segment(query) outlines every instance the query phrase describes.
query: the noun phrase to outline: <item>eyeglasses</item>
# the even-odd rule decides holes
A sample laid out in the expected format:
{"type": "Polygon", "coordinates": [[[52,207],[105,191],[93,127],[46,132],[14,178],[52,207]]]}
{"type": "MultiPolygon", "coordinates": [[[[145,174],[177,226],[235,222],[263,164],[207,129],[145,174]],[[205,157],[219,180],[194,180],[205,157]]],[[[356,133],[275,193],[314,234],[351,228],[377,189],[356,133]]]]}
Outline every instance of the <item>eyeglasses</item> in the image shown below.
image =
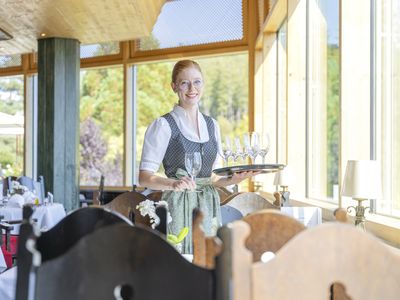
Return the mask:
{"type": "Polygon", "coordinates": [[[182,80],[178,85],[180,90],[185,91],[189,90],[190,86],[191,85],[195,87],[197,89],[199,89],[203,87],[203,81],[201,79],[197,79],[193,81],[186,80],[182,80]]]}

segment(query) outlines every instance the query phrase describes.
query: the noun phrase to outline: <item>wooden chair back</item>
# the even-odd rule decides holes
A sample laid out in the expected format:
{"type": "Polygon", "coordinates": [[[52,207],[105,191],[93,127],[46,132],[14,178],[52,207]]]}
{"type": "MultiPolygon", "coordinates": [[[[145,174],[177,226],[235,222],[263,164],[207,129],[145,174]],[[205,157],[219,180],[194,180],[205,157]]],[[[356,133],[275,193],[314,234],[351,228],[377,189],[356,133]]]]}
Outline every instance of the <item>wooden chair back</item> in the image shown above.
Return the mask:
{"type": "Polygon", "coordinates": [[[249,299],[253,300],[270,299],[305,299],[309,300],[332,299],[398,299],[400,292],[400,255],[392,249],[374,237],[357,229],[353,226],[339,223],[328,223],[303,231],[291,240],[277,252],[275,258],[266,263],[253,263],[251,253],[244,244],[250,232],[250,228],[248,224],[242,221],[236,221],[226,228],[222,237],[224,244],[224,251],[228,252],[231,258],[232,277],[230,283],[233,288],[230,294],[230,299],[249,299]]]}
{"type": "Polygon", "coordinates": [[[147,198],[155,202],[157,202],[161,200],[162,196],[162,191],[153,191],[145,196],[147,197],[147,198]]]}
{"type": "Polygon", "coordinates": [[[18,180],[17,179],[17,177],[13,176],[10,176],[3,178],[3,196],[6,196],[8,191],[9,193],[11,190],[11,185],[12,181],[18,180]]]}
{"type": "Polygon", "coordinates": [[[99,299],[132,299],[165,300],[188,299],[195,300],[216,299],[216,272],[198,267],[190,263],[184,258],[160,235],[141,226],[134,227],[123,224],[117,224],[96,230],[95,232],[82,238],[75,246],[61,256],[42,264],[39,264],[31,275],[32,279],[36,280],[36,287],[33,299],[99,299]]]}
{"type": "Polygon", "coordinates": [[[32,239],[35,244],[35,251],[40,254],[40,259],[41,263],[57,258],[67,252],[85,236],[92,233],[100,228],[120,223],[127,223],[131,225],[130,221],[120,215],[105,210],[99,207],[89,207],[78,209],[69,214],[56,225],[48,231],[43,233],[38,237],[35,236],[30,218],[33,212],[31,207],[24,207],[24,219],[20,229],[20,234],[18,246],[18,262],[17,266],[18,270],[17,285],[18,287],[16,295],[16,299],[20,300],[28,298],[29,287],[32,285],[29,278],[32,267],[35,267],[36,262],[32,265],[32,254],[27,248],[27,243],[28,239],[32,239]]]}
{"type": "Polygon", "coordinates": [[[216,187],[216,189],[219,195],[220,199],[221,205],[226,202],[228,198],[232,196],[234,193],[230,191],[224,187],[216,187]]]}
{"type": "Polygon", "coordinates": [[[139,209],[135,209],[140,202],[147,200],[146,196],[140,193],[135,191],[130,192],[126,192],[120,195],[115,198],[110,202],[104,205],[104,207],[112,211],[116,211],[132,221],[133,223],[138,224],[142,224],[150,226],[150,221],[148,217],[144,217],[140,215],[139,209]]]}
{"type": "Polygon", "coordinates": [[[250,227],[251,231],[245,243],[248,250],[249,250],[253,253],[253,262],[260,261],[262,254],[268,251],[275,253],[284,246],[287,242],[306,228],[302,223],[291,217],[283,214],[276,210],[269,209],[267,210],[262,210],[244,217],[242,221],[246,222],[250,227]]]}
{"type": "MultiPolygon", "coordinates": [[[[247,250],[252,254],[253,261],[260,261],[262,255],[266,252],[276,252],[282,247],[291,239],[302,231],[307,228],[295,219],[285,215],[276,210],[268,209],[262,210],[244,217],[241,220],[247,223],[250,227],[251,231],[245,242],[247,250]]],[[[213,237],[206,237],[200,227],[202,216],[201,212],[196,212],[193,217],[193,263],[211,269],[215,267],[215,258],[221,251],[221,242],[219,238],[213,237]]]]}
{"type": "Polygon", "coordinates": [[[266,199],[259,195],[253,192],[246,192],[234,194],[227,198],[221,205],[228,205],[235,208],[241,212],[243,216],[247,215],[254,212],[265,209],[280,209],[280,206],[277,206],[270,202],[266,199]]]}

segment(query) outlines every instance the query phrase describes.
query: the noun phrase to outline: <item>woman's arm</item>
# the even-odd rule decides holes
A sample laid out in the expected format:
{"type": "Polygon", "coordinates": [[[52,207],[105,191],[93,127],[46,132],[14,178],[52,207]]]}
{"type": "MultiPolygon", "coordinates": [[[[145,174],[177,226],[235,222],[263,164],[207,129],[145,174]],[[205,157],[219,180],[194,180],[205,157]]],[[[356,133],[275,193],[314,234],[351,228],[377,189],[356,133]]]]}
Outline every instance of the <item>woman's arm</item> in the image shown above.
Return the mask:
{"type": "Polygon", "coordinates": [[[235,184],[238,184],[244,180],[248,178],[250,178],[261,173],[260,171],[255,172],[253,171],[250,171],[246,172],[235,173],[230,177],[223,177],[215,175],[212,176],[212,181],[214,186],[219,187],[223,187],[235,184]]]}
{"type": "Polygon", "coordinates": [[[180,179],[167,178],[156,175],[153,172],[144,170],[139,170],[139,185],[152,189],[157,190],[168,190],[181,191],[189,189],[189,190],[193,190],[197,187],[193,180],[186,176],[180,179]]]}

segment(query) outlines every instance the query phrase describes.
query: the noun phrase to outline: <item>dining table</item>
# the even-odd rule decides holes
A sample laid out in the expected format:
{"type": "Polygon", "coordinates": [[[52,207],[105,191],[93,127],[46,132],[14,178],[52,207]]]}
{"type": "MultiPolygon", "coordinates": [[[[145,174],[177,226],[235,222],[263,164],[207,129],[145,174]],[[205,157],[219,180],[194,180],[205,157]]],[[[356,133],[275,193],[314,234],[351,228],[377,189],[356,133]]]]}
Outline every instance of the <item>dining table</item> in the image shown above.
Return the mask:
{"type": "MultiPolygon", "coordinates": [[[[66,216],[66,212],[64,206],[60,203],[46,203],[48,204],[33,205],[33,211],[32,219],[35,219],[35,222],[40,231],[46,231],[50,229],[66,216]]],[[[16,266],[6,270],[3,254],[0,247],[0,300],[12,300],[15,296],[15,289],[17,273],[16,266]]],[[[6,205],[0,207],[0,215],[2,215],[4,221],[17,220],[22,220],[22,207],[17,207],[6,205]]],[[[10,234],[18,234],[19,232],[20,225],[16,224],[10,234]]]]}
{"type": "MultiPolygon", "coordinates": [[[[33,205],[33,211],[32,219],[35,219],[36,223],[38,227],[41,231],[46,231],[51,228],[67,215],[66,214],[64,207],[61,203],[47,203],[49,204],[33,205]]],[[[4,221],[9,221],[22,220],[23,217],[22,212],[22,207],[17,207],[6,205],[1,207],[0,208],[0,214],[3,218],[4,221]]],[[[18,234],[20,225],[16,224],[18,225],[13,225],[13,230],[12,228],[11,234],[18,234]]]]}
{"type": "Polygon", "coordinates": [[[308,228],[314,227],[319,225],[322,224],[322,211],[320,207],[295,207],[283,206],[285,207],[281,207],[280,211],[284,214],[285,214],[294,218],[305,225],[308,228]]]}

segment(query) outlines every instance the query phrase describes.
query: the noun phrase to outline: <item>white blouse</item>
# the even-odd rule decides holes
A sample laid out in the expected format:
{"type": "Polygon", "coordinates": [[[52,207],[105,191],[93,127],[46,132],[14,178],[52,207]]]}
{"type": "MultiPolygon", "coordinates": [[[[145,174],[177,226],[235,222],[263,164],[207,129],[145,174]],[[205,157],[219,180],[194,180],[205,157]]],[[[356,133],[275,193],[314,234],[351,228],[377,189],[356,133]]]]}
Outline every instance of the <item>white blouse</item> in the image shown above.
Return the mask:
{"type": "MultiPolygon", "coordinates": [[[[171,135],[171,129],[167,120],[162,117],[160,117],[153,121],[147,129],[145,134],[141,160],[139,169],[153,172],[157,172],[161,164],[167,149],[171,135]]],[[[197,134],[196,130],[191,126],[186,111],[181,107],[176,104],[170,113],[184,137],[191,141],[199,143],[204,143],[209,140],[209,136],[206,122],[202,114],[198,112],[198,125],[200,133],[200,138],[197,134]]],[[[213,119],[215,131],[215,135],[218,145],[218,153],[221,153],[221,142],[219,124],[213,119]]],[[[216,162],[214,164],[214,168],[218,167],[221,163],[220,156],[217,154],[216,162]]]]}

